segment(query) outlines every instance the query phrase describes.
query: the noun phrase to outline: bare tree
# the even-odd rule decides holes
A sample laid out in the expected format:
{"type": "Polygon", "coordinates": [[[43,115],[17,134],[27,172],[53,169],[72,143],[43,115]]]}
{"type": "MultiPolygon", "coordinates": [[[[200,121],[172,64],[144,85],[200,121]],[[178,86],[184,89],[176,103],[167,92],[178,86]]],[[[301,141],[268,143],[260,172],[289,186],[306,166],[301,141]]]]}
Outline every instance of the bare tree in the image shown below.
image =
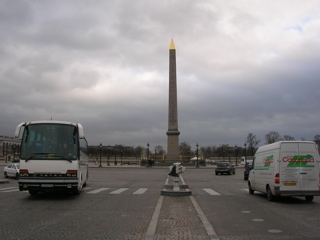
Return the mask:
{"type": "Polygon", "coordinates": [[[313,141],[318,144],[320,144],[320,135],[316,135],[315,134],[314,139],[313,141]]]}
{"type": "Polygon", "coordinates": [[[206,146],[208,147],[203,147],[203,154],[205,158],[208,158],[212,156],[213,154],[212,149],[214,148],[211,146],[206,146]]]}
{"type": "Polygon", "coordinates": [[[185,142],[181,142],[183,143],[180,143],[179,147],[179,151],[181,155],[185,158],[186,158],[190,157],[191,147],[189,144],[190,143],[185,142]]]}
{"type": "Polygon", "coordinates": [[[221,146],[217,147],[216,151],[216,155],[219,157],[223,157],[224,158],[228,156],[228,149],[230,148],[228,144],[222,144],[221,146]]]}
{"type": "Polygon", "coordinates": [[[289,135],[284,135],[283,138],[284,140],[289,141],[295,141],[295,138],[289,135]]]}
{"type": "Polygon", "coordinates": [[[251,153],[251,156],[254,156],[256,150],[258,145],[259,144],[261,140],[258,140],[254,134],[253,133],[249,133],[246,140],[247,146],[248,151],[251,153]]]}
{"type": "Polygon", "coordinates": [[[157,145],[156,147],[155,145],[155,150],[158,155],[164,155],[166,152],[161,145],[157,145]]]}
{"type": "Polygon", "coordinates": [[[274,143],[281,140],[281,136],[278,132],[274,131],[270,131],[269,133],[265,135],[266,143],[269,144],[274,143]]]}
{"type": "Polygon", "coordinates": [[[134,154],[136,158],[141,157],[142,154],[143,156],[144,148],[142,146],[138,146],[134,148],[134,154]]]}

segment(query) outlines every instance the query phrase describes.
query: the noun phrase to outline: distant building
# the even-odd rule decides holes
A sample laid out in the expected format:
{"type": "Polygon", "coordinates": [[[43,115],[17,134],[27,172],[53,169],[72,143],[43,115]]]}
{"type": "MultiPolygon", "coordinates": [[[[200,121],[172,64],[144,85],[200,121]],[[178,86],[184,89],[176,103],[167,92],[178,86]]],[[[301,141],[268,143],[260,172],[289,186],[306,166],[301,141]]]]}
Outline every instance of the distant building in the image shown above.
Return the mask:
{"type": "Polygon", "coordinates": [[[17,139],[12,137],[2,136],[0,136],[0,161],[9,162],[10,162],[18,158],[20,151],[20,145],[21,139],[17,139]]]}

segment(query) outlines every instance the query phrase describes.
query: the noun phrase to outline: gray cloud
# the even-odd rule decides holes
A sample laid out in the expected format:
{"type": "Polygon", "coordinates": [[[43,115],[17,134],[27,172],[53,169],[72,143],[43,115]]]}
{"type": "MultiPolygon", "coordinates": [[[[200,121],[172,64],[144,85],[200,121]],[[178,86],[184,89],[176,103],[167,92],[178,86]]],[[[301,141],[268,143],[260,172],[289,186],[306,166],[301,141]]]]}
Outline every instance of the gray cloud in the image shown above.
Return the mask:
{"type": "Polygon", "coordinates": [[[319,1],[274,1],[265,3],[250,1],[164,1],[158,2],[142,1],[97,1],[93,4],[86,1],[13,1],[5,0],[0,3],[0,67],[0,135],[12,136],[16,125],[23,121],[53,119],[79,122],[83,124],[89,143],[140,145],[166,145],[168,93],[168,58],[170,40],[174,39],[177,51],[178,100],[180,141],[187,141],[195,148],[196,143],[203,145],[236,144],[242,146],[248,133],[253,133],[264,142],[264,135],[270,131],[277,131],[281,134],[312,140],[318,132],[319,66],[319,39],[320,19],[317,10],[320,6],[319,1]]]}

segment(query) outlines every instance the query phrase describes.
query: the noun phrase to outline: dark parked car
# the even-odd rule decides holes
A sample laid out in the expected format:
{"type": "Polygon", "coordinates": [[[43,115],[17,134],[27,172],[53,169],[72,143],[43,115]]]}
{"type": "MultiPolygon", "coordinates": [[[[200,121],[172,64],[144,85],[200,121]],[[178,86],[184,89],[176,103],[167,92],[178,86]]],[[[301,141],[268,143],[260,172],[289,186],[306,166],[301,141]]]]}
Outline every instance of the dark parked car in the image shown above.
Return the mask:
{"type": "Polygon", "coordinates": [[[248,175],[249,177],[250,170],[245,169],[244,172],[244,180],[248,180],[248,175]]]}
{"type": "Polygon", "coordinates": [[[244,180],[248,180],[249,175],[251,168],[252,170],[252,165],[248,164],[246,166],[245,164],[244,176],[244,180]]]}
{"type": "Polygon", "coordinates": [[[231,174],[235,174],[235,168],[231,163],[227,162],[219,162],[221,163],[217,163],[217,166],[215,170],[216,175],[221,174],[226,173],[230,175],[231,174]]]}

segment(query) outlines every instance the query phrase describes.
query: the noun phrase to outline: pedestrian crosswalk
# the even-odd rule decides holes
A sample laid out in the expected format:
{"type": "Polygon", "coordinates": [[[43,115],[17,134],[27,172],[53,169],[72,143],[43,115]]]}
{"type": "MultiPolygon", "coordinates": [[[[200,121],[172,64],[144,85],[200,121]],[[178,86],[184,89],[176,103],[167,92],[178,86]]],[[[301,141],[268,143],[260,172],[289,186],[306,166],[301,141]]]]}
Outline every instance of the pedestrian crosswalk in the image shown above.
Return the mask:
{"type": "MultiPolygon", "coordinates": [[[[90,187],[86,187],[82,189],[84,193],[92,195],[93,194],[103,194],[114,195],[125,194],[140,195],[145,194],[149,191],[150,193],[150,188],[110,188],[104,187],[98,188],[90,187]]],[[[207,195],[211,196],[230,195],[236,195],[225,191],[217,191],[211,188],[201,188],[199,189],[192,189],[194,194],[197,195],[207,195]]],[[[20,191],[18,187],[2,187],[4,188],[0,188],[0,194],[3,193],[8,193],[20,191]]],[[[248,192],[248,189],[239,189],[242,191],[248,192]]],[[[23,191],[26,192],[28,191],[23,191]]]]}

